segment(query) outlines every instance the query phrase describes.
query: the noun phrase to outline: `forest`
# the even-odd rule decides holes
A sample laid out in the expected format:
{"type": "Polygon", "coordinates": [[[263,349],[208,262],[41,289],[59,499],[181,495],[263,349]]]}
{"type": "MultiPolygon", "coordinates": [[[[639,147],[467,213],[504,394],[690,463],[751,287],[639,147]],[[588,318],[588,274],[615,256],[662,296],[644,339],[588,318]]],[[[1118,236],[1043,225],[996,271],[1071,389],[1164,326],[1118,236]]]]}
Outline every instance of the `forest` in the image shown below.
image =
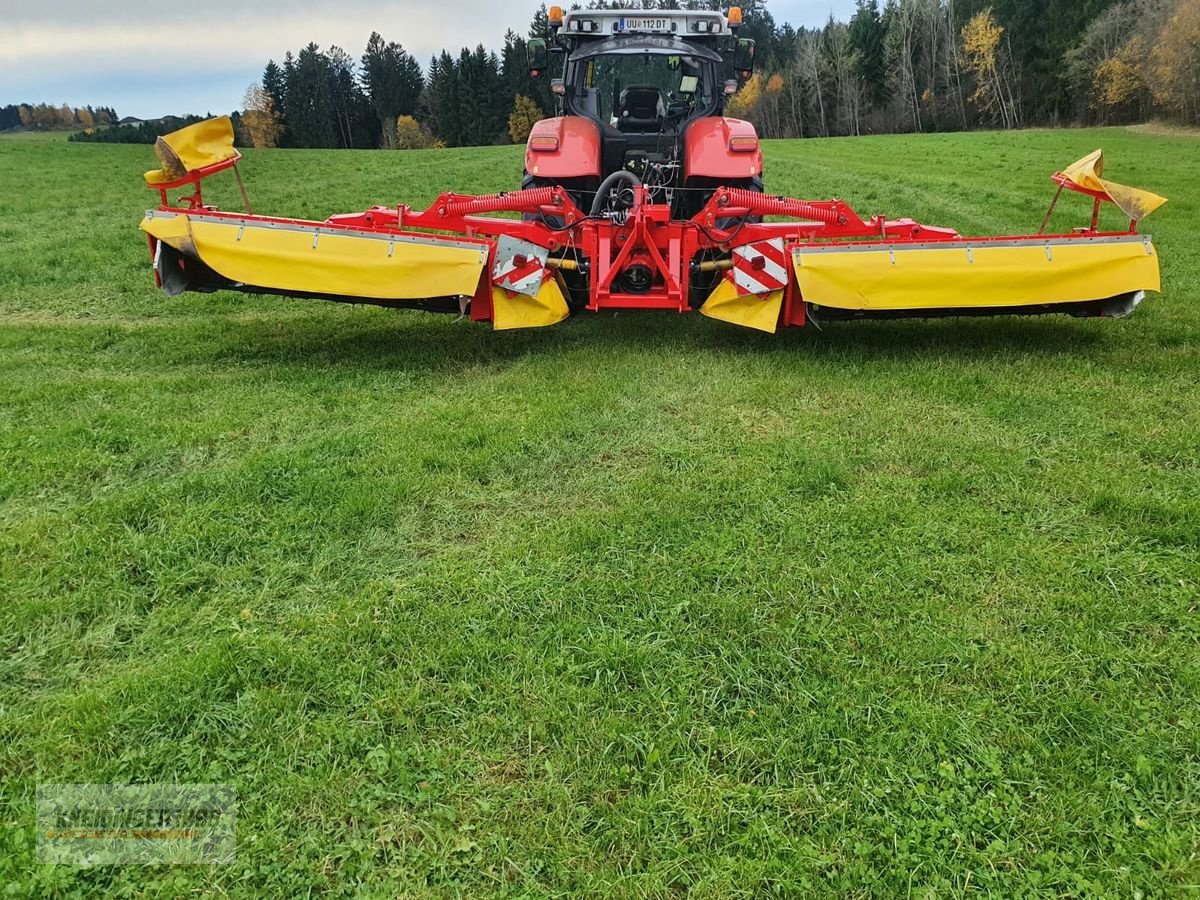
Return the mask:
{"type": "MultiPolygon", "coordinates": [[[[1034,125],[1119,124],[1158,118],[1186,125],[1200,125],[1200,0],[884,0],[859,0],[849,21],[830,20],[820,29],[778,24],[762,2],[748,9],[741,36],[757,40],[756,71],[730,102],[726,113],[751,120],[764,137],[778,138],[1021,127],[1034,125]]],[[[261,82],[248,86],[236,123],[242,144],[258,146],[396,149],[523,142],[533,121],[555,112],[547,81],[530,78],[526,63],[526,39],[547,34],[546,7],[542,6],[522,33],[509,29],[496,51],[482,46],[441,51],[424,65],[401,46],[373,32],[359,59],[338,46],[323,49],[315,42],[266,64],[261,82]]],[[[676,0],[589,4],[588,8],[680,8],[676,0]]],[[[144,140],[151,126],[114,139],[144,140]]],[[[687,8],[723,8],[719,3],[690,2],[687,8]]],[[[79,139],[106,139],[100,129],[79,139]]]]}
{"type": "Polygon", "coordinates": [[[20,103],[0,106],[0,131],[20,129],[29,130],[51,130],[76,128],[87,132],[99,127],[114,125],[118,120],[115,110],[110,107],[75,107],[65,104],[58,106],[42,103],[20,103]]]}

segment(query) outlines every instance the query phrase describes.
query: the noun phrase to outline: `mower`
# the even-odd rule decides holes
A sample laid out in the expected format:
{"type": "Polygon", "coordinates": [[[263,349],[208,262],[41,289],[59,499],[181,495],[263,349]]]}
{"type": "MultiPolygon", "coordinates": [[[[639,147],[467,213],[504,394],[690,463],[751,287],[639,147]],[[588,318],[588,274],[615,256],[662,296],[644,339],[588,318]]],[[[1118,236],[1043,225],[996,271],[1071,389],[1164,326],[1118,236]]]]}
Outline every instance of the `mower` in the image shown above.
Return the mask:
{"type": "Polygon", "coordinates": [[[691,311],[762,331],[842,319],[1065,313],[1077,316],[1124,317],[1161,284],[1157,254],[1149,237],[1138,233],[1139,222],[1166,201],[1158,195],[1105,180],[1100,150],[1052,176],[1058,188],[1037,234],[965,238],[953,229],[876,216],[864,220],[841,200],[798,200],[764,193],[761,143],[751,123],[721,115],[726,102],[753,73],[755,42],[739,37],[742,11],[600,10],[564,12],[552,6],[547,36],[529,41],[530,72],[550,80],[560,115],[537,122],[527,139],[523,185],[517,190],[483,196],[443,193],[424,211],[398,204],[331,216],[322,222],[254,215],[242,182],[230,119],[211,119],[160,138],[155,149],[162,166],[145,177],[161,199],[140,225],[148,236],[156,283],[169,297],[188,291],[229,290],[448,312],[506,329],[552,325],[580,311],[641,310],[691,311]],[[1053,211],[1064,189],[1091,199],[1091,222],[1068,233],[1046,233],[1053,211]],[[204,202],[202,181],[229,168],[235,172],[246,210],[226,212],[204,202]],[[1100,231],[1100,210],[1114,203],[1130,221],[1127,231],[1100,231]]]}

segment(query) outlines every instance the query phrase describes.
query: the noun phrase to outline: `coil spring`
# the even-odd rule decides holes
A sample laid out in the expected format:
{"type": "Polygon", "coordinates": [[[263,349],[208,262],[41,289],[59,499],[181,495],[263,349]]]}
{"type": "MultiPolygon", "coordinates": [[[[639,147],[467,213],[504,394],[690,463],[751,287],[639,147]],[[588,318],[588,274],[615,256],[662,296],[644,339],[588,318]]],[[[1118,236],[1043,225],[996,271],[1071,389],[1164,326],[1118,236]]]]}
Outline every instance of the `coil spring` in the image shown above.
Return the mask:
{"type": "Polygon", "coordinates": [[[846,219],[838,210],[821,207],[808,202],[780,197],[771,197],[752,191],[736,188],[730,188],[722,191],[722,195],[728,199],[730,205],[738,207],[747,207],[753,215],[775,215],[792,216],[811,221],[820,221],[830,225],[845,224],[846,219]]]}
{"type": "Polygon", "coordinates": [[[439,210],[441,214],[448,217],[458,217],[475,214],[506,211],[519,212],[531,206],[552,205],[560,189],[552,186],[544,187],[467,198],[449,201],[439,210]]]}

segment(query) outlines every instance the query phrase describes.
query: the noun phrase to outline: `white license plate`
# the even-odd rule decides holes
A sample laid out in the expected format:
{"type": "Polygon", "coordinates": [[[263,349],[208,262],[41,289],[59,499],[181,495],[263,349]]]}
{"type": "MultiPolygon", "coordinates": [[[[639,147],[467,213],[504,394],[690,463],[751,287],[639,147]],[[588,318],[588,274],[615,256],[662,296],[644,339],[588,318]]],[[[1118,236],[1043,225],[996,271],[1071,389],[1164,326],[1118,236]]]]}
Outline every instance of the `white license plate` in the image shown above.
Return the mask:
{"type": "Polygon", "coordinates": [[[624,31],[670,31],[670,23],[668,19],[662,18],[623,18],[619,20],[619,30],[624,31]]]}

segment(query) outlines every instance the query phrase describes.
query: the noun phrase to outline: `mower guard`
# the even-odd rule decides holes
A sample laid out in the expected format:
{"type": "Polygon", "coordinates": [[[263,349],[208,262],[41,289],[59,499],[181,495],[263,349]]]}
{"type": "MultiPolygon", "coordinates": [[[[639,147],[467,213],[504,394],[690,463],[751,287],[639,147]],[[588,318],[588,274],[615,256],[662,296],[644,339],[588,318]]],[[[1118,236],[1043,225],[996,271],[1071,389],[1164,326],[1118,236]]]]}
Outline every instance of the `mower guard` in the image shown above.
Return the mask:
{"type": "Polygon", "coordinates": [[[298,292],[387,301],[417,300],[432,297],[475,294],[491,251],[488,241],[428,235],[392,234],[307,222],[160,210],[149,212],[142,229],[180,252],[199,260],[226,280],[286,294],[298,292]]]}
{"type": "Polygon", "coordinates": [[[1096,237],[1022,238],[883,245],[876,243],[829,246],[796,246],[791,254],[800,291],[809,303],[846,310],[904,310],[966,308],[1001,308],[1040,304],[1073,303],[1139,291],[1160,291],[1159,265],[1149,237],[1128,234],[1096,237]]]}

